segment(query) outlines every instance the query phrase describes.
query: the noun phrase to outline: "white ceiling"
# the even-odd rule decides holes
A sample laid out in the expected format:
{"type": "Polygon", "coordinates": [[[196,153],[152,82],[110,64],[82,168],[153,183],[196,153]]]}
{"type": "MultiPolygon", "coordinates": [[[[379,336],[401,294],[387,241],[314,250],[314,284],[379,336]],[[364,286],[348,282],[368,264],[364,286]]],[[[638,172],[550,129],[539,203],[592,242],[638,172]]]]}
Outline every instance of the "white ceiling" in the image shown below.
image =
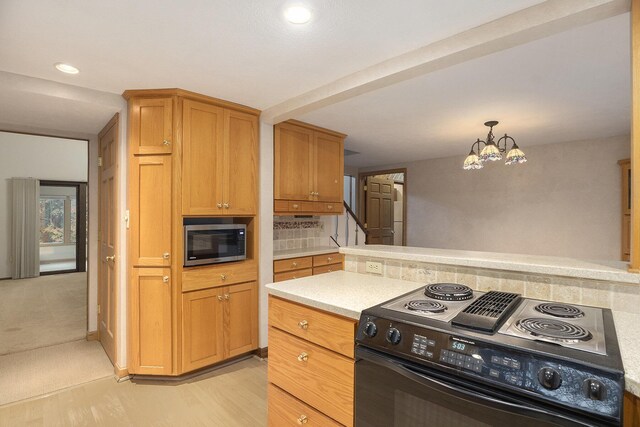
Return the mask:
{"type": "MultiPolygon", "coordinates": [[[[402,3],[379,0],[186,0],[179,2],[167,0],[57,0],[4,0],[0,2],[0,123],[95,134],[124,103],[119,96],[125,89],[179,87],[255,107],[265,109],[380,62],[542,2],[538,0],[406,0],[402,3]],[[297,26],[285,22],[281,12],[294,1],[311,6],[313,18],[309,25],[297,26]],[[64,75],[53,68],[54,62],[69,62],[82,70],[79,75],[64,75]]],[[[465,156],[473,139],[487,135],[482,123],[490,118],[502,121],[495,133],[510,132],[525,150],[528,145],[621,134],[629,132],[630,101],[629,68],[629,15],[625,14],[441,70],[336,104],[296,118],[347,133],[347,148],[367,154],[346,157],[346,164],[364,166],[454,155],[465,156]]]]}
{"type": "Polygon", "coordinates": [[[494,119],[501,122],[493,131],[498,136],[506,132],[513,136],[526,153],[526,146],[627,134],[630,130],[630,39],[629,14],[627,13],[432,73],[342,102],[296,118],[349,134],[345,148],[362,153],[346,157],[345,163],[354,166],[385,165],[413,160],[459,155],[462,162],[475,138],[485,139],[488,129],[482,123],[494,119]]]}

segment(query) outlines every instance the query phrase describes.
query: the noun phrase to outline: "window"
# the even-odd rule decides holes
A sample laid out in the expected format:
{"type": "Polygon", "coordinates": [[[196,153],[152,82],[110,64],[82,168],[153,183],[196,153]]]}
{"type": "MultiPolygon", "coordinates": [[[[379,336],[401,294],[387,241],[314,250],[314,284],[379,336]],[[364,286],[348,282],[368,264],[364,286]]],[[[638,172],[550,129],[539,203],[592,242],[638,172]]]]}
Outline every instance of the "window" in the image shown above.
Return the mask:
{"type": "Polygon", "coordinates": [[[40,196],[40,244],[46,245],[57,244],[72,244],[76,242],[77,214],[76,216],[77,205],[77,201],[75,197],[67,196],[40,196]]]}

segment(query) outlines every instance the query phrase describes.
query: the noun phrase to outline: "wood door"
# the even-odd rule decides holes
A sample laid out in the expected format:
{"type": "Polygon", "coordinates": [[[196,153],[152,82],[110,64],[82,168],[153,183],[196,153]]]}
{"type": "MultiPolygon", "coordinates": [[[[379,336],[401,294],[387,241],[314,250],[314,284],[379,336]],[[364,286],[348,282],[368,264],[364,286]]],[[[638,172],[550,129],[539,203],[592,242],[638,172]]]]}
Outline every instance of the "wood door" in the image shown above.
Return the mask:
{"type": "Polygon", "coordinates": [[[394,209],[393,202],[394,180],[372,177],[367,177],[366,182],[366,202],[365,223],[367,227],[367,244],[374,244],[393,245],[394,241],[394,209]]]}
{"type": "Polygon", "coordinates": [[[250,282],[231,286],[225,288],[224,329],[226,357],[231,357],[254,350],[258,347],[258,319],[257,321],[258,311],[257,282],[250,282]]]}
{"type": "Polygon", "coordinates": [[[315,200],[326,202],[331,202],[342,203],[343,199],[344,183],[344,150],[343,139],[339,137],[319,132],[314,132],[314,148],[315,158],[314,167],[315,171],[314,176],[314,190],[316,194],[315,200]]]}
{"type": "Polygon", "coordinates": [[[130,110],[130,141],[132,154],[168,154],[172,153],[173,143],[173,100],[170,96],[166,98],[137,98],[132,101],[132,107],[130,110]]]}
{"type": "Polygon", "coordinates": [[[172,316],[171,305],[172,285],[171,270],[167,268],[132,268],[130,299],[130,317],[131,321],[129,342],[130,346],[129,360],[131,361],[129,372],[137,374],[147,374],[166,375],[172,373],[172,316]]]}
{"type": "Polygon", "coordinates": [[[98,288],[98,328],[100,341],[111,362],[115,364],[117,320],[117,285],[118,269],[115,257],[119,255],[118,250],[118,146],[119,116],[117,113],[99,134],[99,155],[102,163],[99,169],[99,212],[98,241],[99,255],[98,288]]]}
{"type": "Polygon", "coordinates": [[[256,207],[257,201],[258,139],[258,120],[256,116],[231,110],[224,110],[224,153],[223,180],[224,184],[223,199],[223,206],[224,214],[231,215],[254,215],[257,211],[256,207]]]}
{"type": "Polygon", "coordinates": [[[130,179],[130,232],[131,262],[134,267],[169,267],[171,263],[170,258],[171,247],[172,203],[171,195],[172,181],[172,157],[168,155],[160,155],[156,156],[134,156],[132,160],[130,179]]]}
{"type": "Polygon", "coordinates": [[[182,214],[187,215],[218,215],[223,214],[223,125],[223,108],[190,100],[184,100],[183,107],[183,127],[182,214]]]}
{"type": "Polygon", "coordinates": [[[223,341],[223,307],[225,303],[223,296],[223,288],[214,288],[198,291],[183,293],[182,300],[183,319],[182,324],[182,372],[186,372],[206,366],[222,360],[224,356],[223,341]]]}
{"type": "Polygon", "coordinates": [[[274,157],[275,165],[274,176],[274,198],[289,200],[313,200],[312,196],[314,175],[313,131],[302,127],[286,123],[281,123],[275,126],[274,157]]]}

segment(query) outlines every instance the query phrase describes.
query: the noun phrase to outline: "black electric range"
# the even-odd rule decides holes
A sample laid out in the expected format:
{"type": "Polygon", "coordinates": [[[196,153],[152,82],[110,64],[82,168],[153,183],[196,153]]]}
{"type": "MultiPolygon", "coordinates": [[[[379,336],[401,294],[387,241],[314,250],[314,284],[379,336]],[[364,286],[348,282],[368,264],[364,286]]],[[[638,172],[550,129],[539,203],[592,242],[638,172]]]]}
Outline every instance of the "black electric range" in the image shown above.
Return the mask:
{"type": "Polygon", "coordinates": [[[472,290],[464,285],[443,283],[430,285],[365,310],[361,316],[356,341],[356,426],[498,426],[516,422],[518,426],[587,425],[621,425],[624,384],[624,374],[611,311],[606,309],[527,299],[513,293],[493,291],[485,293],[472,290]]]}

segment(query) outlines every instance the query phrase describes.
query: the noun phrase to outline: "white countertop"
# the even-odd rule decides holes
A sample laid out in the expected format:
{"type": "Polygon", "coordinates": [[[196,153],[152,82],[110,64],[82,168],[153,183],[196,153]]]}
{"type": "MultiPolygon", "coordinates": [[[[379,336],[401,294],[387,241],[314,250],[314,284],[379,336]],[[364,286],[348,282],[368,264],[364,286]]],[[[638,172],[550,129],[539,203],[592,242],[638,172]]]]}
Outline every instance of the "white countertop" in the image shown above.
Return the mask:
{"type": "Polygon", "coordinates": [[[270,294],[347,317],[355,319],[359,319],[362,310],[416,289],[424,285],[419,283],[366,275],[343,271],[329,273],[270,284],[266,286],[270,294]]]}
{"type": "Polygon", "coordinates": [[[516,272],[552,275],[588,279],[640,284],[640,274],[631,273],[627,272],[627,263],[615,261],[585,261],[576,259],[559,257],[499,253],[472,251],[377,245],[361,245],[340,248],[340,252],[347,255],[382,258],[458,266],[505,270],[516,272]]]}
{"type": "Polygon", "coordinates": [[[321,246],[323,247],[305,248],[291,249],[274,251],[274,255],[273,259],[276,260],[288,259],[292,258],[310,256],[316,255],[320,255],[328,253],[338,252],[339,247],[325,246],[321,246]]]}
{"type": "MultiPolygon", "coordinates": [[[[339,271],[309,277],[270,284],[266,286],[270,294],[323,310],[355,319],[359,319],[361,311],[367,308],[378,304],[423,286],[419,283],[343,271],[339,271]]],[[[620,349],[625,370],[625,389],[640,398],[640,331],[637,326],[640,322],[640,315],[614,311],[614,320],[620,349]]]]}

